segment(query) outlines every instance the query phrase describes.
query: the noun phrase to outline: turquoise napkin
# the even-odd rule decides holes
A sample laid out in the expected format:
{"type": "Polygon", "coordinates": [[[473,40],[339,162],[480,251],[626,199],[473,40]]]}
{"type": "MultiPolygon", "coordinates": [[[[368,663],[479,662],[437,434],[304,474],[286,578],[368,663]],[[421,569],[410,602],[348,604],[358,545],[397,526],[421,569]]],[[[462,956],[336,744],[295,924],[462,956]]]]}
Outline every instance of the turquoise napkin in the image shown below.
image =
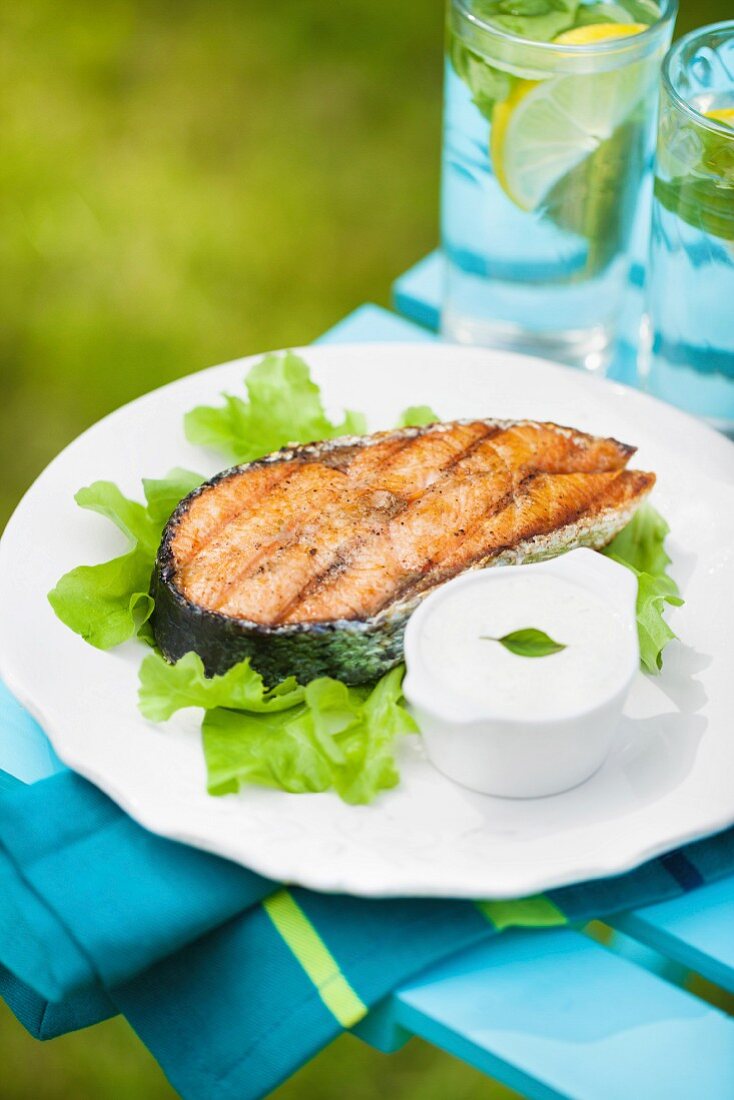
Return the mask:
{"type": "Polygon", "coordinates": [[[505,903],[407,899],[372,901],[283,888],[225,860],[148,834],[93,786],[66,771],[29,787],[0,774],[0,992],[25,1026],[38,1038],[48,1038],[123,1012],[184,1099],[245,1100],[266,1094],[346,1027],[354,1026],[377,1002],[421,969],[512,924],[529,925],[580,921],[678,895],[734,871],[734,829],[686,847],[617,878],[556,890],[537,898],[505,903]]]}

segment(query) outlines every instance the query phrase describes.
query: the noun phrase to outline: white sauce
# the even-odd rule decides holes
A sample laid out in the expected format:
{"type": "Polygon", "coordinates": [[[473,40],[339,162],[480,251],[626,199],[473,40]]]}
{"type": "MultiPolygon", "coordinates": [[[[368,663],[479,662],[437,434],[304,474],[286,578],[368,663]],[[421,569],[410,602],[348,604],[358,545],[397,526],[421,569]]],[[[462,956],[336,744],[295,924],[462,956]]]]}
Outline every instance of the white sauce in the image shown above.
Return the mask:
{"type": "Polygon", "coordinates": [[[423,623],[418,645],[424,669],[441,694],[485,707],[488,713],[505,718],[553,719],[597,703],[623,685],[629,676],[629,624],[612,606],[582,587],[557,576],[520,567],[508,567],[496,582],[453,588],[437,601],[423,623]],[[482,640],[484,635],[498,638],[525,628],[539,629],[567,648],[552,655],[530,658],[513,654],[497,641],[482,640]]]}

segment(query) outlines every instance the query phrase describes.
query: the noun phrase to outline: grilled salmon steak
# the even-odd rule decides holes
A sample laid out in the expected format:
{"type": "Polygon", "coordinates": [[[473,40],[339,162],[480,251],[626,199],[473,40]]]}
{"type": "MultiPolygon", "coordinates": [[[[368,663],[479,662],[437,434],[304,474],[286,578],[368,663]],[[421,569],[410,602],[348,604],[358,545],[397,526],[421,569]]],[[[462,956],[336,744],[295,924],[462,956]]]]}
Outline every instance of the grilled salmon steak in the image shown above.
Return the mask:
{"type": "Polygon", "coordinates": [[[655,484],[654,474],[625,469],[635,448],[552,424],[523,421],[475,420],[450,422],[288,448],[218,475],[182,501],[166,526],[154,573],[154,634],[165,656],[175,660],[191,649],[199,652],[209,673],[220,673],[247,656],[270,684],[292,673],[304,681],[328,673],[355,684],[372,679],[401,660],[404,625],[415,606],[432,588],[469,569],[528,562],[583,545],[601,549],[624,526],[655,484]]]}

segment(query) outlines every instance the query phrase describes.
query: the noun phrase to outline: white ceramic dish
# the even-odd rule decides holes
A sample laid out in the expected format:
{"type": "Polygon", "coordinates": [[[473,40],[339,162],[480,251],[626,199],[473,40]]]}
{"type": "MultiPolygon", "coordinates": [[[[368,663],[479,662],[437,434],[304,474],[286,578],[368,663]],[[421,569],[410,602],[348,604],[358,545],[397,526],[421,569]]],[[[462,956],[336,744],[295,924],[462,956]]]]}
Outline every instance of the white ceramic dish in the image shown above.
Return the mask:
{"type": "Polygon", "coordinates": [[[441,684],[441,669],[427,661],[422,643],[427,624],[461,591],[471,598],[480,623],[492,596],[510,579],[516,584],[515,570],[491,569],[462,575],[436,591],[412,615],[405,635],[406,676],[403,690],[419,723],[428,758],[445,776],[476,792],[508,798],[535,798],[560,794],[591,778],[608,757],[639,662],[636,616],[637,581],[630,571],[592,550],[579,549],[552,560],[524,566],[520,576],[560,578],[609,605],[624,627],[612,640],[598,639],[599,651],[605,654],[613,681],[590,696],[564,693],[563,713],[539,715],[536,700],[526,696],[538,679],[536,672],[558,677],[552,657],[529,659],[498,654],[510,664],[520,661],[517,699],[518,711],[512,715],[489,698],[486,705],[454,693],[449,684],[441,684]],[[540,670],[537,660],[553,662],[540,670]]]}
{"type": "Polygon", "coordinates": [[[390,425],[406,405],[429,402],[446,418],[475,415],[546,418],[639,444],[635,465],[656,470],[660,478],[653,500],[671,522],[674,571],[688,602],[668,618],[685,643],[670,646],[661,678],[637,677],[625,710],[619,738],[604,766],[584,785],[554,798],[518,802],[474,794],[444,779],[423,757],[419,738],[406,738],[401,750],[402,785],[370,807],[347,807],[333,795],[295,796],[255,789],[217,800],[207,796],[196,712],[190,711],[159,727],[141,720],[136,707],[137,672],[143,653],[135,642],[107,654],[91,649],[56,620],[44,595],[63,572],[82,562],[100,561],[120,552],[124,542],[105,519],[75,507],[73,492],[98,477],[116,480],[131,496],[140,493],[140,475],[158,476],[175,464],[213,474],[222,463],[184,441],[180,418],[193,405],[240,386],[248,361],[233,362],[183,379],[119,410],[83,434],[50,465],[25,496],[0,541],[0,675],[46,729],[62,759],[101,787],[150,830],[226,855],[278,880],[300,882],[311,888],[367,895],[521,896],[575,880],[619,873],[666,849],[734,823],[734,692],[732,628],[734,614],[734,447],[701,424],[643,395],[541,361],[447,346],[395,344],[307,348],[303,352],[334,411],[345,405],[364,410],[373,429],[390,425]]]}

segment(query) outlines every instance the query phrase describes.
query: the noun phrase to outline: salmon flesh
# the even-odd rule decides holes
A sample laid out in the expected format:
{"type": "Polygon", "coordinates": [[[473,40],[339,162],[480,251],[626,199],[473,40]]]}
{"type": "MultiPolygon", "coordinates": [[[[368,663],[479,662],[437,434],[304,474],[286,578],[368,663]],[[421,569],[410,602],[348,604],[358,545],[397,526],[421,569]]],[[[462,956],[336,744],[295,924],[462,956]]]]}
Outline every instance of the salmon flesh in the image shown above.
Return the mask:
{"type": "Polygon", "coordinates": [[[292,673],[303,681],[330,674],[352,684],[370,681],[400,662],[406,621],[419,602],[437,586],[468,570],[536,561],[582,545],[600,550],[624,527],[655,484],[655,474],[625,469],[635,448],[550,423],[526,421],[465,420],[291,447],[219,474],[182,500],[166,526],[153,577],[155,638],[167,659],[176,660],[191,649],[199,653],[209,674],[221,673],[246,657],[271,685],[292,673]]]}

